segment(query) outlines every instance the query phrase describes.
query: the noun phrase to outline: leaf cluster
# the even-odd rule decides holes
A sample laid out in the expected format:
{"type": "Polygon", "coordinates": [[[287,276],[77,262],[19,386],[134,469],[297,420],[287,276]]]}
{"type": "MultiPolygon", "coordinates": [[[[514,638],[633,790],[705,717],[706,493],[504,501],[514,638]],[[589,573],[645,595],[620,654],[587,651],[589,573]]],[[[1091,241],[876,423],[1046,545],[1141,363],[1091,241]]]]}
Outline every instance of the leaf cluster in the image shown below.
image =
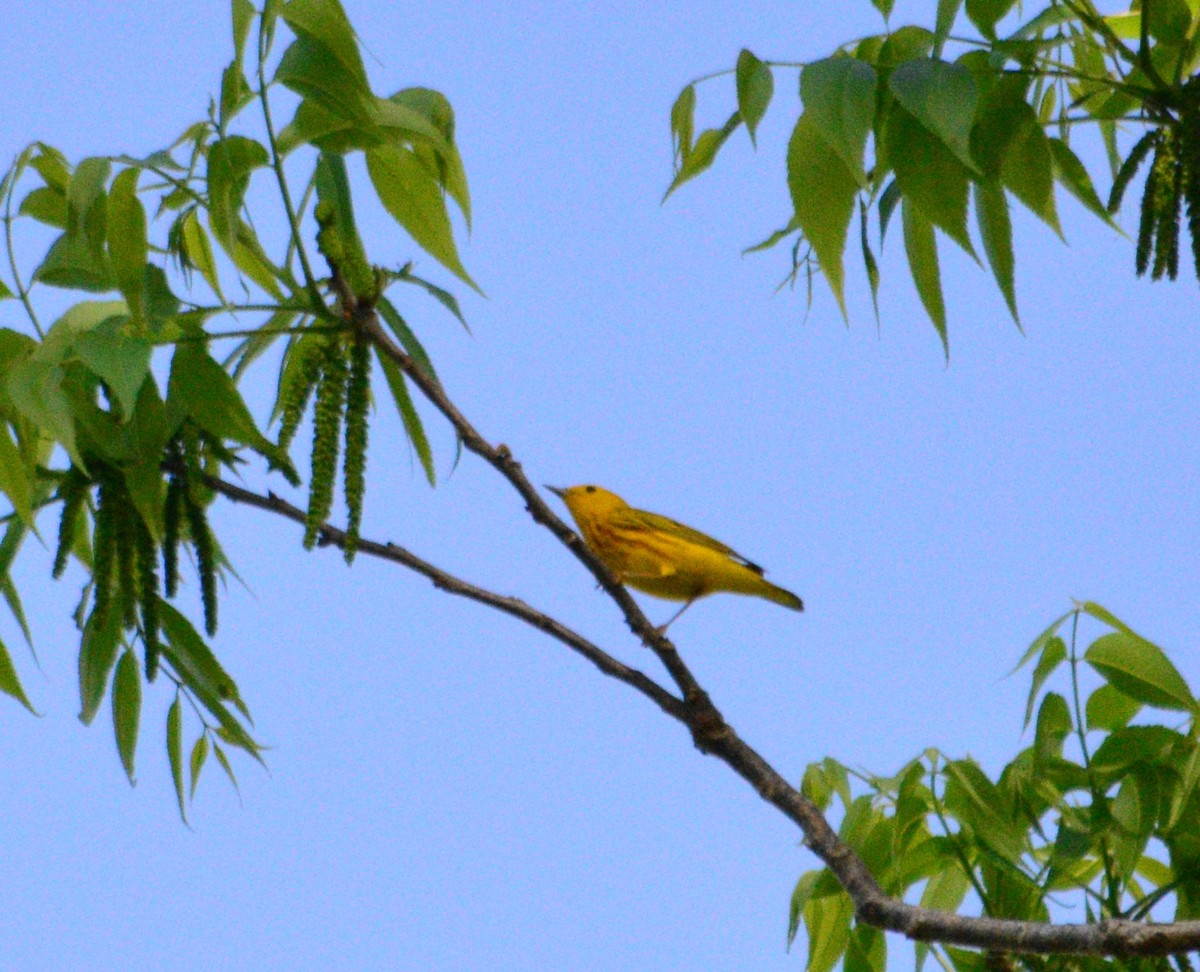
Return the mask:
{"type": "MultiPolygon", "coordinates": [[[[905,253],[915,288],[948,356],[947,320],[938,239],[945,236],[976,262],[985,257],[1008,308],[1019,325],[1010,204],[1014,198],[1061,237],[1055,190],[1059,185],[1110,226],[1130,181],[1151,148],[1155,159],[1143,192],[1136,272],[1175,278],[1183,203],[1195,253],[1200,255],[1200,175],[1192,174],[1200,145],[1196,71],[1200,63],[1200,6],[1181,0],[1152,0],[1125,14],[1102,16],[1089,0],[1053,0],[1033,17],[1011,0],[971,2],[940,0],[933,29],[909,23],[845,45],[828,57],[798,66],[802,109],[788,141],[786,175],[792,210],[782,227],[746,252],[763,250],[787,241],[793,246],[789,281],[819,271],[827,281],[845,318],[845,257],[853,217],[859,215],[858,242],[878,317],[879,262],[876,253],[898,208],[905,253]],[[1074,145],[1079,126],[1096,129],[1108,155],[1113,191],[1106,206],[1074,145]],[[1122,160],[1117,132],[1128,123],[1150,131],[1122,160]],[[974,34],[952,33],[963,11],[974,34]]],[[[768,62],[743,49],[734,68],[736,107],[722,126],[695,134],[696,82],[685,87],[669,113],[676,169],[668,194],[709,168],[727,139],[744,124],[752,141],[775,92],[777,74],[790,75],[796,66],[768,62]]],[[[874,3],[886,19],[892,4],[874,3]]]]}
{"type": "MultiPolygon", "coordinates": [[[[967,907],[990,917],[1045,922],[1075,910],[1091,921],[1116,918],[1138,921],[1200,917],[1200,745],[1196,729],[1200,703],[1166,653],[1097,604],[1085,602],[1050,625],[1031,645],[1016,667],[1033,666],[1024,726],[1034,728],[1031,743],[993,777],[971,757],[952,758],[930,749],[889,777],[854,772],[830,758],[807,767],[801,790],[825,811],[838,802],[842,816],[838,834],[859,854],[888,894],[952,913],[967,907]],[[1082,652],[1078,639],[1080,622],[1090,622],[1101,631],[1082,652]]],[[[849,896],[825,869],[802,874],[792,897],[788,931],[789,944],[804,926],[809,942],[808,970],[886,969],[886,944],[877,929],[855,922],[849,896]]],[[[931,957],[946,969],[973,972],[994,968],[1102,970],[1130,968],[1117,959],[1000,956],[918,943],[917,969],[931,957]]],[[[1136,967],[1187,970],[1185,956],[1136,967]]]]}
{"type": "MultiPolygon", "coordinates": [[[[331,513],[339,452],[348,522],[347,561],[352,559],[363,517],[372,373],[371,342],[343,297],[379,316],[418,370],[436,380],[430,358],[389,292],[396,285],[423,292],[463,321],[455,296],[404,266],[394,270],[374,267],[357,232],[347,157],[360,155],[377,202],[416,245],[452,275],[474,288],[458,256],[449,202],[470,225],[470,200],[448,100],[428,88],[408,88],[384,98],[371,90],[353,30],[338,0],[270,0],[258,11],[246,0],[232,0],[233,57],[221,74],[219,99],[170,146],[141,158],[122,155],[70,160],[48,144],[31,144],[0,181],[9,272],[0,278],[0,305],[14,312],[0,329],[0,493],[9,501],[0,546],[0,590],[27,640],[32,636],[11,570],[28,537],[57,515],[52,576],[82,582],[78,606],[81,718],[89,724],[110,695],[118,753],[132,782],[145,686],[164,674],[175,690],[165,732],[181,814],[211,753],[232,778],[230,747],[262,760],[238,686],[177,602],[192,579],[206,637],[215,636],[222,579],[232,572],[209,516],[212,478],[257,460],[295,487],[301,484],[289,452],[311,403],[313,424],[306,547],[314,545],[331,513]],[[257,366],[277,367],[276,436],[268,436],[242,395],[241,379],[257,366]],[[54,235],[31,271],[17,264],[13,239],[34,222],[54,235]],[[247,200],[274,197],[286,231],[280,242],[262,236],[247,200]],[[45,287],[84,297],[46,327],[40,313],[45,287]],[[284,174],[285,158],[291,171],[307,164],[307,180],[293,187],[284,174]],[[272,112],[290,103],[292,119],[277,130],[272,112]],[[185,736],[192,721],[198,726],[185,761],[185,736]]],[[[400,366],[378,352],[386,389],[430,484],[436,476],[430,443],[400,366]]],[[[0,689],[32,709],[6,645],[0,642],[0,689]]]]}

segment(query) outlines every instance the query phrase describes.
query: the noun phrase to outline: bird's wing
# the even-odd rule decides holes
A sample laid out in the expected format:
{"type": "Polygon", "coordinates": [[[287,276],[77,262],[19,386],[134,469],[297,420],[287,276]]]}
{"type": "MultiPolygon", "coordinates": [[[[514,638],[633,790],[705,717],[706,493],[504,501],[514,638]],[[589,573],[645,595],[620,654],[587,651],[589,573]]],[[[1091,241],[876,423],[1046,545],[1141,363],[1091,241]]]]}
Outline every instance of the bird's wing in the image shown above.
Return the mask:
{"type": "Polygon", "coordinates": [[[737,561],[760,575],[764,573],[763,568],[755,564],[728,546],[710,536],[667,517],[634,508],[626,508],[613,512],[612,517],[613,525],[627,529],[656,530],[686,541],[721,553],[737,561]]]}

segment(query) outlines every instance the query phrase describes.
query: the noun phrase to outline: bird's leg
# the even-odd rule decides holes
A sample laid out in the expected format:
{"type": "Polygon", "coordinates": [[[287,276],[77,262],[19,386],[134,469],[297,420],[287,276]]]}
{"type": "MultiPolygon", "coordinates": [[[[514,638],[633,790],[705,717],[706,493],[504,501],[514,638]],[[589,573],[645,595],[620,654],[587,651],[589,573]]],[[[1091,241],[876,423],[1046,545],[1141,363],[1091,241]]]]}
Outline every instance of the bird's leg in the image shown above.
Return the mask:
{"type": "Polygon", "coordinates": [[[665,623],[656,629],[657,633],[661,635],[665,634],[668,627],[673,623],[695,602],[696,598],[691,598],[665,623]]]}

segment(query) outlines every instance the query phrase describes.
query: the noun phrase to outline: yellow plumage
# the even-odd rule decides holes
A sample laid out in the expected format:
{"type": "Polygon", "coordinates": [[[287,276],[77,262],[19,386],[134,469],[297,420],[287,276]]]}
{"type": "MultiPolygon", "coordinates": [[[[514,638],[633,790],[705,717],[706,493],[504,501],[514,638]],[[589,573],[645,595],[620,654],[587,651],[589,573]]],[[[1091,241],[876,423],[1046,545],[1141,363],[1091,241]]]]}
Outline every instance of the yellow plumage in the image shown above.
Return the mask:
{"type": "Polygon", "coordinates": [[[581,485],[565,489],[546,487],[564,500],[590,550],[626,585],[661,598],[686,601],[682,609],[659,630],[663,630],[697,599],[721,591],[761,597],[797,611],[804,610],[801,598],[763,578],[763,569],[708,535],[663,516],[632,508],[621,497],[594,485],[581,485]]]}

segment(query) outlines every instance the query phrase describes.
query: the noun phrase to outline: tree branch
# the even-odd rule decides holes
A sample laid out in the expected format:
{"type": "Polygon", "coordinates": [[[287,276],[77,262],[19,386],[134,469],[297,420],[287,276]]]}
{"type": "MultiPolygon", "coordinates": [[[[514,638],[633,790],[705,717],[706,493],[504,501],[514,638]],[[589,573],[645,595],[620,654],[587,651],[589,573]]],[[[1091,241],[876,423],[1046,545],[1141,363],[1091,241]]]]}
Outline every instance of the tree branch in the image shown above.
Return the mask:
{"type": "MultiPolygon", "coordinates": [[[[486,605],[517,618],[558,640],[587,659],[602,672],[630,686],[644,695],[670,716],[686,722],[686,704],[641,671],[627,666],[558,621],[518,599],[501,595],[469,583],[431,564],[402,547],[393,544],[360,539],[356,552],[399,564],[427,577],[440,589],[486,605]]],[[[306,518],[304,511],[272,493],[262,495],[210,475],[203,475],[205,485],[232,501],[277,514],[304,526],[306,518]]],[[[345,547],[346,533],[326,523],[320,529],[317,542],[322,546],[345,547]]]]}
{"type": "MultiPolygon", "coordinates": [[[[912,905],[887,895],[856,852],[839,838],[816,805],[795,788],[733,730],[703,690],[670,641],[655,629],[627,592],[581,540],[547,505],[506,446],[491,446],[449,399],[438,381],[422,369],[384,330],[373,305],[350,292],[336,265],[331,265],[333,291],[338,295],[343,314],[406,374],[457,431],[465,447],[497,470],[524,499],[532,519],[549,529],[590,572],[623,612],[628,625],[659,658],[683,694],[682,702],[641,674],[626,667],[564,627],[517,600],[500,597],[455,579],[395,546],[361,543],[359,550],[392,559],[434,579],[437,584],[523,619],[579,651],[605,672],[632,685],[689,728],[697,748],[724,761],[766,800],[799,826],[809,847],[826,865],[853,901],[857,920],[880,929],[899,932],[911,939],[972,947],[998,952],[1113,955],[1166,955],[1200,948],[1200,920],[1166,924],[1113,919],[1091,924],[1055,924],[985,917],[969,917],[912,905]],[[639,677],[654,686],[653,691],[639,681],[639,677]]],[[[249,501],[303,523],[303,512],[271,496],[265,500],[251,493],[249,501]]],[[[339,544],[345,535],[327,525],[321,534],[326,543],[339,544]]],[[[225,495],[236,498],[226,483],[225,495]]]]}

